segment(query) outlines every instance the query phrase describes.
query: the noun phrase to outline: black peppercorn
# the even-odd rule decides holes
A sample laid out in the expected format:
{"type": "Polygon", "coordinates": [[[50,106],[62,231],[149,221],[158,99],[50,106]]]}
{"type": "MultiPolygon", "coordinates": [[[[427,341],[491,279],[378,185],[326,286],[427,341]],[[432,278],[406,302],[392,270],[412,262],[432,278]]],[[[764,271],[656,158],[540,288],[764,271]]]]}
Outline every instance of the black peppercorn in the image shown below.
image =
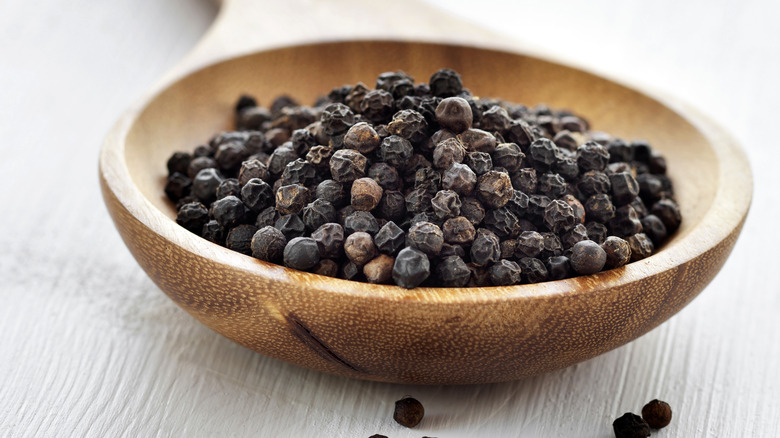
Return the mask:
{"type": "Polygon", "coordinates": [[[525,155],[517,144],[513,143],[503,143],[496,146],[495,150],[492,155],[492,161],[494,166],[504,167],[504,168],[511,173],[517,171],[524,166],[525,155]]]}
{"type": "Polygon", "coordinates": [[[367,158],[355,150],[347,149],[341,149],[334,153],[330,160],[330,169],[332,177],[335,181],[342,183],[350,183],[357,179],[365,176],[367,165],[367,158]]]}
{"type": "Polygon", "coordinates": [[[473,122],[473,113],[470,105],[465,99],[458,97],[449,97],[442,100],[437,107],[435,112],[436,120],[440,126],[456,134],[458,134],[470,128],[473,122]]]}
{"type": "Polygon", "coordinates": [[[299,184],[305,186],[309,186],[315,183],[317,178],[317,174],[315,166],[304,159],[299,158],[292,161],[287,164],[282,174],[282,185],[299,184]]]}
{"type": "Polygon", "coordinates": [[[477,196],[486,207],[494,209],[502,207],[507,204],[513,195],[514,191],[509,176],[505,173],[492,170],[480,176],[477,182],[477,196]]]}
{"type": "Polygon", "coordinates": [[[250,155],[246,149],[243,143],[236,141],[232,141],[218,146],[214,157],[220,170],[228,174],[235,174],[240,167],[242,162],[250,155]]]}
{"type": "Polygon", "coordinates": [[[340,258],[343,253],[344,235],[344,229],[339,223],[326,223],[311,233],[311,236],[317,244],[322,257],[336,259],[340,258]]]}
{"type": "Polygon", "coordinates": [[[324,108],[320,117],[321,126],[324,133],[331,136],[346,132],[355,122],[355,115],[349,107],[341,103],[332,103],[324,108]]]}
{"type": "Polygon", "coordinates": [[[401,250],[396,257],[393,268],[392,276],[395,283],[400,286],[409,289],[416,287],[430,276],[430,263],[427,256],[422,252],[416,249],[407,247],[401,250]]]}
{"type": "Polygon", "coordinates": [[[198,234],[202,231],[203,226],[208,222],[208,211],[204,205],[199,202],[191,202],[186,204],[185,204],[180,208],[178,210],[176,222],[191,232],[198,234]]]}
{"type": "Polygon", "coordinates": [[[645,405],[642,409],[641,414],[643,418],[652,429],[660,429],[666,427],[671,422],[672,416],[672,410],[668,403],[655,399],[645,405]]]}
{"type": "Polygon", "coordinates": [[[394,254],[405,244],[406,236],[402,229],[392,221],[389,221],[379,229],[374,238],[375,245],[380,252],[387,254],[394,254]]]}
{"type": "Polygon", "coordinates": [[[521,280],[521,268],[516,262],[504,259],[501,259],[490,267],[488,271],[491,283],[496,286],[507,286],[517,284],[519,284],[521,280]]]}
{"type": "Polygon", "coordinates": [[[216,201],[211,206],[211,210],[210,215],[222,226],[226,228],[232,228],[240,224],[244,219],[247,210],[243,202],[238,197],[230,195],[216,201]]]}
{"type": "Polygon", "coordinates": [[[471,261],[478,266],[486,266],[496,262],[500,259],[501,253],[499,238],[491,231],[483,228],[477,229],[477,234],[472,244],[470,251],[471,261]]]}
{"type": "Polygon", "coordinates": [[[274,226],[282,232],[288,240],[297,237],[301,237],[305,232],[305,225],[298,214],[290,214],[281,216],[275,221],[274,226]]]}
{"type": "Polygon", "coordinates": [[[306,187],[299,184],[292,184],[290,185],[281,186],[276,193],[276,209],[282,214],[296,214],[300,213],[305,205],[308,204],[310,197],[310,192],[306,187]]]}
{"type": "Polygon", "coordinates": [[[237,178],[228,178],[223,180],[217,188],[216,197],[217,200],[224,198],[228,196],[233,196],[240,197],[241,186],[237,178]]]}
{"type": "Polygon", "coordinates": [[[360,103],[360,111],[363,117],[370,122],[375,124],[386,123],[394,113],[394,100],[392,94],[384,90],[379,89],[377,90],[372,90],[366,93],[360,103]]]}
{"type": "Polygon", "coordinates": [[[359,122],[350,127],[344,138],[344,146],[347,148],[356,150],[361,153],[364,154],[370,153],[378,147],[381,141],[380,137],[371,125],[365,122],[359,122]]]}
{"type": "Polygon", "coordinates": [[[615,215],[615,209],[608,194],[597,194],[589,197],[585,202],[584,206],[586,214],[586,218],[601,223],[608,223],[615,215]]]}
{"type": "Polygon", "coordinates": [[[229,230],[227,235],[225,244],[227,248],[241,253],[247,255],[252,255],[251,243],[252,239],[258,228],[249,224],[242,224],[244,225],[239,225],[229,230]]]}
{"type": "Polygon", "coordinates": [[[431,205],[434,213],[439,220],[444,220],[458,216],[460,213],[461,202],[457,193],[451,190],[442,190],[437,192],[435,196],[431,200],[431,205]]]}
{"type": "Polygon", "coordinates": [[[457,138],[468,152],[482,152],[490,154],[494,152],[497,145],[497,139],[493,134],[479,129],[475,129],[468,129],[457,135],[457,138]]]}
{"type": "Polygon", "coordinates": [[[419,250],[431,257],[438,255],[444,242],[443,231],[436,225],[429,222],[421,222],[411,226],[407,236],[408,240],[407,244],[411,247],[419,250]]]}
{"type": "Polygon", "coordinates": [[[433,74],[430,79],[429,82],[430,91],[433,96],[442,97],[446,97],[458,95],[463,89],[462,81],[460,75],[455,71],[448,69],[441,69],[433,74]]]}
{"type": "Polygon", "coordinates": [[[679,228],[681,221],[681,215],[679,207],[675,201],[671,199],[662,199],[651,206],[650,213],[658,217],[664,224],[668,233],[672,233],[679,228]]]}
{"type": "Polygon", "coordinates": [[[355,211],[344,218],[344,228],[347,235],[357,232],[365,232],[371,235],[377,234],[379,227],[377,220],[370,212],[360,211],[355,211]]]}
{"type": "Polygon", "coordinates": [[[265,226],[257,231],[253,236],[251,242],[251,246],[252,256],[261,260],[276,263],[282,261],[284,249],[287,243],[287,240],[282,232],[271,226],[265,226]]]}
{"type": "Polygon", "coordinates": [[[424,407],[419,401],[411,397],[407,396],[395,402],[395,407],[393,415],[393,419],[398,423],[403,426],[410,428],[417,426],[424,417],[424,407]]]}
{"type": "Polygon", "coordinates": [[[207,168],[200,170],[192,183],[191,190],[191,194],[197,197],[202,202],[205,204],[209,204],[215,200],[216,200],[217,188],[224,179],[219,171],[214,168],[207,168]]]}
{"type": "Polygon", "coordinates": [[[476,151],[474,152],[468,152],[464,159],[464,163],[478,176],[479,176],[493,169],[492,159],[489,153],[476,151]]]}
{"type": "Polygon", "coordinates": [[[604,243],[608,235],[608,231],[607,227],[603,224],[596,222],[591,221],[586,223],[585,226],[588,239],[592,240],[600,244],[604,243]]]}
{"type": "Polygon", "coordinates": [[[473,191],[477,181],[477,176],[467,165],[459,163],[453,163],[450,168],[445,171],[442,176],[442,189],[451,190],[460,195],[466,196],[470,195],[473,191]]]}
{"type": "Polygon", "coordinates": [[[268,170],[272,176],[276,177],[282,174],[287,164],[300,157],[294,152],[291,143],[286,143],[273,150],[268,161],[268,170]]]}
{"type": "Polygon", "coordinates": [[[625,414],[613,422],[613,428],[616,438],[644,438],[649,437],[651,433],[650,428],[646,421],[640,417],[632,413],[625,413],[625,414]]]}
{"type": "Polygon", "coordinates": [[[627,237],[642,232],[642,224],[632,206],[628,205],[625,205],[615,210],[615,216],[610,220],[608,225],[611,233],[620,237],[627,237]]]}
{"type": "Polygon", "coordinates": [[[622,206],[631,203],[637,196],[639,192],[639,185],[634,177],[628,172],[621,172],[619,173],[614,173],[609,175],[611,186],[613,203],[617,206],[622,206]]]}
{"type": "Polygon", "coordinates": [[[640,221],[642,225],[642,232],[648,236],[653,243],[654,247],[660,246],[667,238],[667,231],[664,223],[656,216],[652,214],[643,217],[640,221]]]}
{"type": "Polygon", "coordinates": [[[261,228],[265,226],[274,226],[276,222],[280,217],[279,213],[276,211],[275,206],[271,206],[262,210],[258,215],[255,223],[258,228],[261,228]]]}
{"type": "Polygon", "coordinates": [[[524,283],[536,283],[546,281],[548,278],[549,274],[545,265],[541,260],[536,258],[525,257],[518,260],[518,264],[521,270],[521,278],[524,283]]]}
{"type": "Polygon", "coordinates": [[[569,258],[564,256],[555,256],[547,258],[545,265],[548,271],[550,280],[559,280],[571,277],[572,275],[572,270],[569,258]]]}
{"type": "Polygon", "coordinates": [[[308,204],[303,208],[302,219],[305,225],[308,230],[315,230],[324,224],[334,222],[336,219],[336,210],[330,202],[322,199],[315,199],[314,201],[308,204]]]}
{"type": "Polygon", "coordinates": [[[572,252],[570,258],[570,264],[574,271],[581,275],[586,275],[593,274],[602,270],[606,262],[607,254],[596,242],[589,240],[584,240],[575,244],[572,248],[572,252]]]}
{"type": "Polygon", "coordinates": [[[315,198],[325,200],[331,203],[336,208],[340,208],[344,206],[347,199],[347,195],[342,184],[336,181],[327,178],[318,184],[315,190],[315,198]]]}
{"type": "Polygon", "coordinates": [[[171,201],[176,202],[188,195],[189,195],[192,184],[191,179],[181,173],[176,172],[168,177],[164,190],[166,194],[171,201]]]}
{"type": "Polygon", "coordinates": [[[548,168],[560,159],[560,152],[556,145],[550,140],[545,138],[541,138],[531,142],[529,149],[531,157],[536,164],[542,166],[542,168],[548,168]]]}
{"type": "Polygon", "coordinates": [[[552,201],[545,207],[544,214],[544,223],[549,229],[556,233],[561,233],[569,230],[579,223],[579,221],[575,216],[572,207],[564,201],[556,199],[552,201]]]}
{"type": "Polygon", "coordinates": [[[423,115],[416,111],[409,109],[404,109],[396,113],[393,117],[392,121],[387,125],[387,129],[390,134],[402,137],[414,144],[418,144],[424,141],[427,137],[428,125],[423,115]]]}
{"type": "Polygon", "coordinates": [[[211,168],[216,168],[217,165],[215,160],[213,158],[206,156],[198,156],[192,159],[186,173],[190,179],[194,179],[201,170],[211,168]]]}
{"type": "Polygon", "coordinates": [[[283,259],[285,266],[295,269],[302,270],[307,270],[312,268],[320,261],[320,254],[317,243],[312,238],[306,237],[297,237],[290,240],[286,245],[283,252],[283,259]]]}
{"type": "Polygon", "coordinates": [[[455,138],[449,138],[437,144],[433,152],[433,158],[432,163],[436,168],[444,170],[448,169],[455,163],[462,163],[466,153],[465,149],[459,140],[455,138]]]}
{"type": "Polygon", "coordinates": [[[167,160],[167,167],[169,175],[173,175],[175,173],[179,173],[183,175],[187,174],[190,163],[192,159],[192,155],[186,152],[176,152],[167,160]]]}
{"type": "Polygon", "coordinates": [[[607,269],[613,269],[624,265],[630,261],[631,257],[631,248],[627,241],[616,236],[608,236],[601,246],[604,250],[607,256],[604,268],[607,269]]]}
{"type": "Polygon", "coordinates": [[[483,221],[483,226],[491,230],[501,239],[505,239],[517,236],[520,232],[519,221],[516,215],[514,214],[506,208],[497,208],[499,209],[488,210],[483,221]]]}
{"type": "Polygon", "coordinates": [[[465,287],[471,276],[470,271],[462,258],[456,255],[453,255],[442,258],[436,266],[436,275],[440,286],[447,287],[465,287]]]}
{"type": "Polygon", "coordinates": [[[260,211],[273,204],[272,188],[264,181],[258,178],[252,178],[241,189],[240,196],[247,208],[253,211],[260,211]]]}
{"type": "Polygon", "coordinates": [[[577,165],[585,172],[594,170],[597,171],[602,171],[609,162],[610,157],[609,153],[605,147],[595,142],[587,142],[577,148],[577,165]]]}
{"type": "Polygon", "coordinates": [[[628,237],[626,240],[631,248],[631,260],[632,262],[644,259],[652,255],[654,248],[653,243],[647,235],[643,233],[638,233],[628,237]]]}

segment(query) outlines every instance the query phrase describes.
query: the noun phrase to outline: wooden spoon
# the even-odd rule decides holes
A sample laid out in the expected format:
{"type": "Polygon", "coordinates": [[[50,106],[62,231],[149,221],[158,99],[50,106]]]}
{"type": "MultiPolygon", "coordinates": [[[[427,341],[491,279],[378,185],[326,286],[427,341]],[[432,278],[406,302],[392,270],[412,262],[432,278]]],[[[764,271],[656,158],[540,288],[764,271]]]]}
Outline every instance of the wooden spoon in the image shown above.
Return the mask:
{"type": "Polygon", "coordinates": [[[214,330],[248,348],[299,365],[331,373],[379,381],[433,384],[483,383],[517,379],[572,365],[610,350],[641,336],[680,310],[704,288],[723,265],[741,229],[751,201],[752,177],[746,157],[732,138],[710,120],[683,105],[535,55],[503,38],[448,17],[424,5],[396,0],[391,6],[347,0],[309,8],[307,2],[262,2],[226,0],[217,20],[199,45],[145,97],[124,114],[108,135],[100,156],[100,180],[106,204],[120,234],[140,265],[165,293],[191,315],[214,330]],[[372,85],[379,72],[402,69],[423,82],[440,67],[457,69],[476,96],[494,96],[531,105],[543,102],[553,107],[568,108],[587,117],[595,128],[626,139],[645,138],[666,156],[684,217],[682,227],[660,251],[647,259],[595,275],[532,285],[462,289],[428,288],[407,289],[333,279],[265,263],[207,242],[174,223],[175,207],[163,196],[166,158],[176,150],[190,150],[219,131],[231,128],[232,105],[240,93],[249,92],[265,104],[284,92],[308,103],[334,86],[361,81],[372,85]]]}

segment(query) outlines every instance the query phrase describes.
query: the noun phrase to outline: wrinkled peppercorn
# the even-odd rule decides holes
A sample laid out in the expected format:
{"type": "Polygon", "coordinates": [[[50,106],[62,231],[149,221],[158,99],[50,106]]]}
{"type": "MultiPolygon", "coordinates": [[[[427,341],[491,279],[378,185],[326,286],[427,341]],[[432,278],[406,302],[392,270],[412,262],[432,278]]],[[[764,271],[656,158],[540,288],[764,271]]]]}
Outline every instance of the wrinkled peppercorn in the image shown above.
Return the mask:
{"type": "Polygon", "coordinates": [[[287,243],[287,240],[282,232],[271,226],[265,226],[257,231],[253,236],[251,242],[251,246],[252,256],[258,259],[274,263],[282,261],[284,249],[287,243]]]}
{"type": "Polygon", "coordinates": [[[436,119],[439,125],[453,133],[458,134],[470,128],[473,122],[473,113],[470,105],[465,99],[458,97],[449,97],[442,100],[437,107],[435,113],[436,119]]]}
{"type": "Polygon", "coordinates": [[[393,268],[392,276],[395,283],[400,286],[409,289],[416,287],[430,276],[430,262],[425,253],[413,248],[408,247],[401,250],[396,257],[393,268]]]}
{"type": "Polygon", "coordinates": [[[410,227],[407,237],[409,246],[419,250],[429,256],[436,256],[441,250],[444,240],[443,233],[437,225],[429,222],[420,222],[410,227]]]}
{"type": "Polygon", "coordinates": [[[226,248],[248,255],[252,254],[251,243],[252,239],[257,229],[254,225],[246,224],[239,225],[229,230],[226,239],[226,248]]]}
{"type": "Polygon", "coordinates": [[[398,423],[403,426],[410,428],[417,426],[424,417],[424,407],[418,400],[407,396],[395,402],[395,407],[393,415],[393,419],[398,423]]]}
{"type": "Polygon", "coordinates": [[[191,232],[198,234],[208,221],[208,211],[204,205],[199,202],[192,202],[184,205],[178,210],[176,222],[191,232]]]}
{"type": "Polygon", "coordinates": [[[508,203],[514,192],[509,175],[493,170],[479,176],[477,184],[477,196],[485,206],[493,209],[502,207],[508,203]]]}
{"type": "Polygon", "coordinates": [[[471,274],[466,264],[461,257],[455,255],[442,258],[440,262],[436,265],[436,275],[441,286],[448,287],[464,287],[469,281],[471,274]]]}
{"type": "Polygon", "coordinates": [[[490,267],[488,271],[491,283],[496,286],[507,286],[517,284],[519,284],[521,280],[521,267],[515,262],[510,260],[502,259],[490,267]]]}
{"type": "Polygon", "coordinates": [[[631,260],[632,262],[644,259],[652,255],[654,248],[653,243],[647,235],[643,233],[638,233],[628,237],[626,240],[631,248],[631,260]]]}
{"type": "Polygon", "coordinates": [[[625,413],[625,414],[613,422],[613,428],[616,438],[644,438],[649,437],[651,433],[650,428],[646,421],[640,417],[632,413],[625,413]]]}
{"type": "Polygon", "coordinates": [[[359,178],[364,177],[367,165],[367,159],[359,152],[349,149],[342,149],[335,152],[329,161],[332,178],[336,181],[342,183],[350,183],[359,178]]]}
{"type": "Polygon", "coordinates": [[[546,281],[548,278],[549,274],[545,265],[540,259],[536,258],[525,257],[518,260],[518,264],[521,270],[521,278],[524,283],[536,283],[546,281]]]}

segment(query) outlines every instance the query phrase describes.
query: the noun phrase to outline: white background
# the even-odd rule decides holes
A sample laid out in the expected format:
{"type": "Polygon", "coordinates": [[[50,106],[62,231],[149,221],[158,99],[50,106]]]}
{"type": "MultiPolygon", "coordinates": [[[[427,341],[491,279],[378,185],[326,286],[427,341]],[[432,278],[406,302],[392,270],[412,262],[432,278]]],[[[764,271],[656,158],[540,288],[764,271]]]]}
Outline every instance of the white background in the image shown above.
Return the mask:
{"type": "MultiPolygon", "coordinates": [[[[689,102],[715,118],[740,140],[752,161],[755,183],[753,206],[742,235],[724,269],[693,303],[660,327],[632,343],[587,362],[542,376],[512,383],[459,387],[402,386],[349,380],[302,369],[247,351],[203,327],[174,305],[152,284],[124,247],[103,206],[97,182],[97,155],[103,137],[119,115],[198,40],[217,12],[208,0],[44,0],[30,1],[0,0],[0,436],[290,436],[367,437],[377,432],[392,437],[611,437],[611,420],[655,397],[667,400],[676,412],[672,424],[655,437],[771,437],[780,435],[780,284],[778,280],[780,135],[780,33],[777,29],[780,7],[775,1],[519,1],[432,1],[450,12],[605,74],[655,89],[689,102]],[[427,417],[415,430],[402,429],[389,418],[394,400],[411,393],[425,404],[427,417]]],[[[321,0],[310,7],[328,7],[321,0]]]]}

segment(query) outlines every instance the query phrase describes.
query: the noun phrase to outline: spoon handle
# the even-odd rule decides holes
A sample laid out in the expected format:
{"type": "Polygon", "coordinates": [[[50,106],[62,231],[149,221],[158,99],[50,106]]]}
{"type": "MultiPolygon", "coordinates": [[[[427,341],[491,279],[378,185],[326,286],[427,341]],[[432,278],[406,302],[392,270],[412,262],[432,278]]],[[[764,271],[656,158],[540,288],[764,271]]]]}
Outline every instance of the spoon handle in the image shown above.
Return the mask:
{"type": "MultiPolygon", "coordinates": [[[[374,1],[352,0],[293,0],[262,2],[254,0],[222,0],[218,16],[201,40],[161,81],[156,88],[160,89],[179,77],[213,62],[257,51],[319,41],[332,41],[356,39],[403,40],[450,43],[493,48],[506,47],[507,38],[498,33],[482,28],[448,13],[424,2],[413,0],[374,1]]],[[[334,60],[334,66],[338,66],[339,60],[334,60]]]]}

